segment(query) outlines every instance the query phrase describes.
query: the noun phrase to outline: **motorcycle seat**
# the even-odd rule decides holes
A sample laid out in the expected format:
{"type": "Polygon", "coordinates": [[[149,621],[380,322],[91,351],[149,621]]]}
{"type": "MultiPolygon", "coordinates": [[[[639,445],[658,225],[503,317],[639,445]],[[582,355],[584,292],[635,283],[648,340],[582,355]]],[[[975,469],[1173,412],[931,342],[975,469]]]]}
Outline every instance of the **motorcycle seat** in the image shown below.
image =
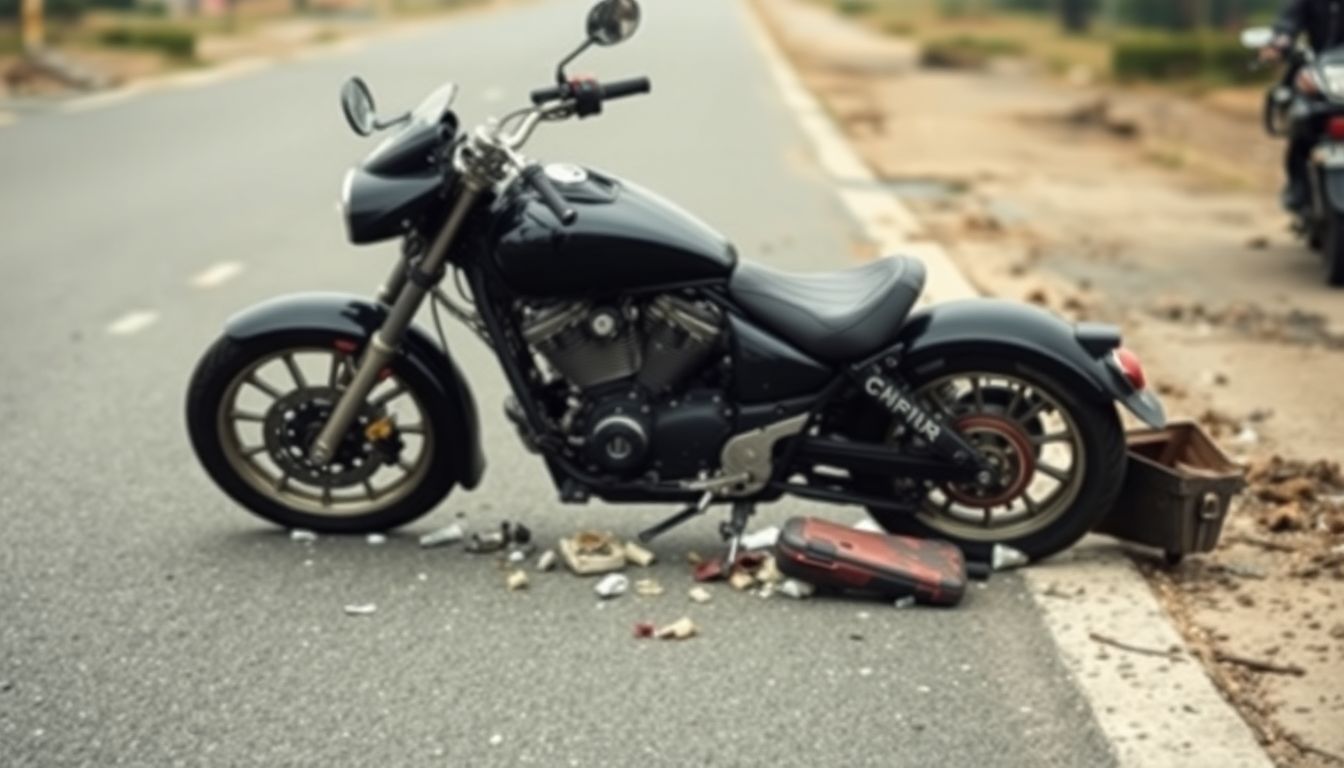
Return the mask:
{"type": "Polygon", "coordinates": [[[880,351],[883,347],[894,342],[905,318],[912,310],[923,289],[926,275],[923,262],[911,257],[892,256],[844,270],[807,274],[785,273],[748,261],[740,261],[729,281],[729,293],[752,319],[818,360],[831,363],[853,362],[880,351]]]}

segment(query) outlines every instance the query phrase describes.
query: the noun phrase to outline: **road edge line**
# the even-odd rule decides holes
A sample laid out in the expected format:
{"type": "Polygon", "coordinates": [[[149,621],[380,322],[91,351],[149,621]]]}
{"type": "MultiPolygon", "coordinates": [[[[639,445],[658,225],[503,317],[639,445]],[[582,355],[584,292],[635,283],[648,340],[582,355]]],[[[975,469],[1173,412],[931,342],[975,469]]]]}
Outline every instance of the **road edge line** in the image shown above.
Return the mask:
{"type": "MultiPolygon", "coordinates": [[[[1084,697],[1121,766],[1204,765],[1232,768],[1271,768],[1273,764],[1246,723],[1218,691],[1133,562],[1112,545],[1095,546],[1085,542],[1072,552],[1022,572],[1022,579],[1059,651],[1060,659],[1084,697]],[[1094,634],[1145,647],[1178,650],[1169,656],[1151,656],[1101,647],[1094,634]],[[1125,652],[1120,663],[1111,658],[1125,652]]],[[[749,0],[738,5],[785,105],[791,110],[842,202],[869,236],[884,250],[920,256],[929,270],[929,293],[939,301],[980,295],[939,244],[910,241],[923,231],[918,219],[881,185],[819,102],[805,87],[749,0]]]]}

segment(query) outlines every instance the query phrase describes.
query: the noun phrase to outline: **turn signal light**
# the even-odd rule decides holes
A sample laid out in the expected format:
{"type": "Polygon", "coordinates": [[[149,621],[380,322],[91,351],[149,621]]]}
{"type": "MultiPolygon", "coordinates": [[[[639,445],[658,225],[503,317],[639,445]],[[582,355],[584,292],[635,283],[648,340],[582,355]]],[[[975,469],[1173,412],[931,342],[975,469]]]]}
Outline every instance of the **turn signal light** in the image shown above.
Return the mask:
{"type": "Polygon", "coordinates": [[[1132,351],[1121,346],[1112,353],[1112,358],[1116,366],[1129,383],[1137,390],[1142,390],[1146,388],[1146,376],[1138,356],[1132,351]]]}
{"type": "Polygon", "coordinates": [[[1344,116],[1336,116],[1329,119],[1327,125],[1327,133],[1332,140],[1340,141],[1344,141],[1344,116]]]}

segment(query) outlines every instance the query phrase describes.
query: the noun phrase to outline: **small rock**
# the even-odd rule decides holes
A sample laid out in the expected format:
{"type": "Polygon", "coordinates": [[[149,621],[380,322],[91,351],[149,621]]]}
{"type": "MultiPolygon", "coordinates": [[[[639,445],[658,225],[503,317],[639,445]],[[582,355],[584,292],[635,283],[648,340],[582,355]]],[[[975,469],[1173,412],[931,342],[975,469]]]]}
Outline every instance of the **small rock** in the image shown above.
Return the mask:
{"type": "Polygon", "coordinates": [[[548,549],[541,554],[537,561],[536,567],[538,571],[545,572],[549,572],[555,568],[558,560],[558,556],[554,550],[548,549]]]}
{"type": "Polygon", "coordinates": [[[604,577],[594,586],[594,590],[599,597],[605,600],[621,596],[629,590],[630,583],[628,578],[624,575],[619,573],[611,573],[604,577]]]}
{"type": "Polygon", "coordinates": [[[693,566],[697,566],[703,563],[704,561],[703,557],[696,551],[689,551],[686,555],[687,562],[693,566]]]}
{"type": "Polygon", "coordinates": [[[349,604],[344,607],[344,611],[347,615],[354,616],[364,616],[371,615],[376,612],[377,608],[375,604],[369,603],[367,604],[349,604]]]}
{"type": "Polygon", "coordinates": [[[815,593],[815,588],[812,584],[791,579],[787,579],[779,585],[778,591],[783,594],[791,598],[798,599],[805,599],[810,597],[815,593]]]}
{"type": "Polygon", "coordinates": [[[520,550],[514,550],[510,552],[507,558],[508,562],[515,565],[523,563],[528,558],[528,553],[524,550],[518,549],[520,550]]]}
{"type": "Polygon", "coordinates": [[[1253,445],[1260,443],[1260,437],[1257,431],[1249,426],[1243,426],[1241,430],[1233,437],[1233,442],[1243,445],[1253,445]]]}
{"type": "Polygon", "coordinates": [[[857,613],[857,618],[862,621],[867,620],[871,618],[871,614],[866,611],[861,611],[857,613]]]}
{"type": "Polygon", "coordinates": [[[503,738],[502,734],[495,733],[491,736],[488,743],[492,746],[500,746],[503,742],[503,738]]]}
{"type": "Polygon", "coordinates": [[[1330,637],[1337,639],[1344,640],[1344,622],[1342,622],[1334,625],[1329,632],[1330,637]]]}
{"type": "Polygon", "coordinates": [[[297,542],[316,542],[319,536],[313,531],[305,529],[294,529],[290,531],[290,540],[297,542]]]}
{"type": "Polygon", "coordinates": [[[701,604],[707,603],[712,600],[712,594],[703,587],[697,586],[692,588],[688,592],[688,596],[693,602],[701,604]]]}
{"type": "Polygon", "coordinates": [[[634,582],[634,590],[637,595],[648,597],[660,596],[664,593],[664,589],[659,582],[653,579],[641,579],[634,582]]]}
{"type": "Polygon", "coordinates": [[[1260,520],[1263,526],[1273,532],[1297,531],[1302,529],[1305,525],[1305,518],[1299,505],[1295,501],[1274,507],[1261,515],[1260,520]]]}
{"type": "Polygon", "coordinates": [[[385,544],[388,538],[384,534],[378,533],[371,533],[366,536],[366,543],[371,546],[379,546],[385,544]]]}
{"type": "Polygon", "coordinates": [[[868,667],[861,667],[858,671],[859,675],[863,677],[870,676],[873,672],[872,668],[868,667]]]}
{"type": "Polygon", "coordinates": [[[1254,250],[1263,250],[1269,247],[1270,241],[1267,236],[1260,235],[1250,238],[1247,242],[1247,247],[1254,250]]]}
{"type": "Polygon", "coordinates": [[[419,539],[420,546],[427,548],[441,546],[461,541],[465,535],[463,528],[458,524],[453,524],[422,535],[419,539]]]}
{"type": "Polygon", "coordinates": [[[629,563],[643,567],[647,567],[655,561],[656,557],[652,552],[633,542],[626,542],[624,545],[624,552],[625,558],[629,563]]]}
{"type": "Polygon", "coordinates": [[[684,617],[679,620],[657,630],[656,637],[663,639],[676,639],[678,640],[690,638],[698,634],[698,628],[689,617],[684,617]]]}
{"type": "Polygon", "coordinates": [[[528,588],[529,584],[529,579],[527,573],[522,570],[513,570],[508,575],[506,579],[506,585],[509,591],[518,591],[528,588]]]}

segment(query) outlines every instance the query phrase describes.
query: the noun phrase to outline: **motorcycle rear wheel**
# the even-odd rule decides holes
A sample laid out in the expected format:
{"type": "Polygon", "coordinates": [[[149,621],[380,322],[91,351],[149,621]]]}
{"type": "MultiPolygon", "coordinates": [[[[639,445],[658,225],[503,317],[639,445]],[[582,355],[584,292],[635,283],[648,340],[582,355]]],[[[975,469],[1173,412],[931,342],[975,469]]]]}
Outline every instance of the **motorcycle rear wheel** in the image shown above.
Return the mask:
{"type": "Polygon", "coordinates": [[[309,447],[354,370],[357,340],[307,332],[274,334],[240,342],[223,336],[206,352],[195,370],[188,391],[186,415],[190,438],[199,461],[215,483],[250,512],[277,525],[331,533],[382,532],[410,522],[431,511],[454,488],[453,473],[438,464],[443,443],[453,432],[452,418],[443,410],[441,388],[418,367],[400,356],[390,365],[361,408],[331,462],[318,468],[306,459],[309,447]]]}
{"type": "MultiPolygon", "coordinates": [[[[891,533],[943,539],[957,543],[972,559],[989,560],[995,545],[1010,546],[1035,561],[1067,549],[1089,532],[1112,508],[1122,488],[1127,461],[1124,433],[1114,407],[1078,397],[1083,385],[1063,370],[991,353],[960,353],[908,364],[907,380],[925,407],[938,411],[997,468],[994,487],[980,488],[922,480],[866,476],[854,480],[869,493],[901,497],[918,507],[914,514],[871,508],[868,512],[891,533]]],[[[888,418],[884,443],[904,445],[899,423],[888,418]]]]}
{"type": "Polygon", "coordinates": [[[1321,254],[1325,262],[1327,283],[1332,286],[1339,287],[1344,287],[1344,214],[1332,211],[1327,216],[1321,254]]]}

